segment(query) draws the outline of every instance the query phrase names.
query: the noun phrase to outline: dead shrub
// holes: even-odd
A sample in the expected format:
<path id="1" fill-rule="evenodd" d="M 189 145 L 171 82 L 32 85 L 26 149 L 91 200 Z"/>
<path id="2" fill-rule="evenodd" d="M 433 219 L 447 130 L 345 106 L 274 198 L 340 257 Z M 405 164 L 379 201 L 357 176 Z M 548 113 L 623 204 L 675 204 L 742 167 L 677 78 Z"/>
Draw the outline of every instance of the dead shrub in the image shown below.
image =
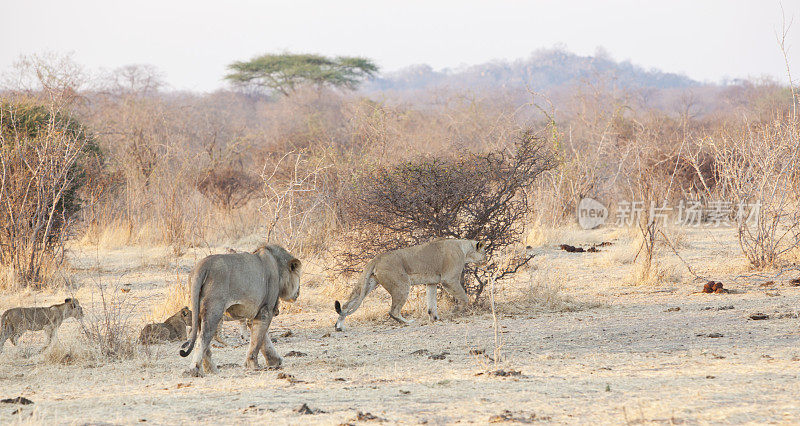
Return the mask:
<path id="1" fill-rule="evenodd" d="M 231 167 L 225 167 L 221 168 L 212 168 L 205 171 L 197 183 L 197 190 L 217 207 L 226 211 L 242 207 L 252 199 L 256 197 L 260 184 L 259 179 L 255 176 L 242 170 L 238 170 Z"/>
<path id="2" fill-rule="evenodd" d="M 3 213 L 0 217 L 0 264 L 11 270 L 13 281 L 26 285 L 42 286 L 49 280 L 48 271 L 55 271 L 63 261 L 64 243 L 74 222 L 73 217 L 82 205 L 77 193 L 83 185 L 89 157 L 99 156 L 99 150 L 92 137 L 82 125 L 59 110 L 56 105 L 41 105 L 22 100 L 17 102 L 5 101 L 0 106 L 0 209 Z"/>
<path id="3" fill-rule="evenodd" d="M 301 153 L 290 152 L 265 164 L 261 176 L 262 186 L 262 202 L 258 210 L 266 222 L 266 241 L 270 243 L 277 242 L 293 252 L 310 255 L 323 246 L 315 236 L 325 236 L 325 231 L 330 228 L 324 209 L 328 192 L 327 186 L 328 178 L 325 172 L 328 167 L 323 165 L 318 161 L 314 161 Z"/>
<path id="4" fill-rule="evenodd" d="M 791 115 L 764 126 L 748 126 L 741 134 L 731 137 L 711 138 L 706 141 L 714 150 L 723 193 L 728 195 L 728 201 L 736 215 L 736 222 L 740 247 L 750 263 L 758 269 L 775 265 L 800 245 L 800 209 L 797 198 L 797 183 L 800 179 L 800 159 L 798 155 L 800 140 L 797 116 Z"/>
<path id="5" fill-rule="evenodd" d="M 137 304 L 128 297 L 128 293 L 121 291 L 121 286 L 109 286 L 97 280 L 88 309 L 81 324 L 83 336 L 87 341 L 102 357 L 110 359 L 131 359 L 135 354 L 135 339 L 136 335 L 132 325 L 132 321 Z"/>

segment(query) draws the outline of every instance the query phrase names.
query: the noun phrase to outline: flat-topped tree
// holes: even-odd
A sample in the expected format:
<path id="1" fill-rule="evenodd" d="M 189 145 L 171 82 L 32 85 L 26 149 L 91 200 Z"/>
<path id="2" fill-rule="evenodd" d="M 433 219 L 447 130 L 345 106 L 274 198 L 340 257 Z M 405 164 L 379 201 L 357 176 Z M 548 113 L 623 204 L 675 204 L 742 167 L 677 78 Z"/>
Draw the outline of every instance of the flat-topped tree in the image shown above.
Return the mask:
<path id="1" fill-rule="evenodd" d="M 285 54 L 268 54 L 256 57 L 248 61 L 237 61 L 228 66 L 230 73 L 226 75 L 225 79 L 238 86 L 248 86 L 263 89 L 286 96 L 290 95 L 299 86 L 306 85 L 327 86 L 355 90 L 361 82 L 377 73 L 378 67 L 370 59 L 359 57 L 341 57 L 331 58 L 314 54 Z"/>

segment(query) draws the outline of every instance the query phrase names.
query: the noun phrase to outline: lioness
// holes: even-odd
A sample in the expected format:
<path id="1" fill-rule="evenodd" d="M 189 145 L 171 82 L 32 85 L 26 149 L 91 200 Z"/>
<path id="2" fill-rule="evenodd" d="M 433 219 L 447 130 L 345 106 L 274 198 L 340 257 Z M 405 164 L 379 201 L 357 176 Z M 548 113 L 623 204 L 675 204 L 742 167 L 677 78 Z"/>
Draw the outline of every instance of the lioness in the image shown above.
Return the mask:
<path id="1" fill-rule="evenodd" d="M 202 331 L 199 347 L 187 374 L 197 376 L 201 375 L 201 363 L 203 372 L 217 372 L 211 360 L 210 344 L 215 334 L 219 323 L 225 313 L 234 319 L 251 320 L 251 338 L 245 365 L 249 369 L 257 369 L 259 350 L 271 366 L 281 365 L 282 359 L 275 350 L 268 336 L 268 329 L 279 299 L 291 302 L 296 300 L 299 294 L 299 284 L 301 272 L 301 262 L 280 246 L 268 245 L 257 248 L 253 253 L 241 253 L 212 255 L 201 260 L 192 272 L 192 325 L 190 339 L 181 346 L 180 355 L 186 358 L 193 349 L 197 340 L 198 331 Z"/>
<path id="2" fill-rule="evenodd" d="M 186 327 L 192 325 L 191 312 L 188 307 L 183 307 L 182 309 L 170 317 L 162 323 L 154 323 L 146 324 L 139 336 L 139 342 L 143 344 L 150 344 L 167 341 L 176 341 L 185 340 L 187 337 Z"/>
<path id="3" fill-rule="evenodd" d="M 460 282 L 464 265 L 471 262 L 480 263 L 486 260 L 485 244 L 474 240 L 450 239 L 440 239 L 419 245 L 391 251 L 378 255 L 367 264 L 357 285 L 353 290 L 348 301 L 342 307 L 337 299 L 334 306 L 339 317 L 334 328 L 341 332 L 344 319 L 358 308 L 366 296 L 380 284 L 389 292 L 392 298 L 392 303 L 389 313 L 390 317 L 403 324 L 412 322 L 402 317 L 401 310 L 405 303 L 412 285 L 426 285 L 428 313 L 432 321 L 438 320 L 436 293 L 436 287 L 438 283 L 460 302 L 465 304 L 470 302 Z"/>
<path id="4" fill-rule="evenodd" d="M 47 307 L 23 307 L 13 308 L 5 311 L 0 319 L 0 353 L 6 340 L 10 339 L 12 344 L 17 345 L 17 341 L 24 332 L 45 330 L 47 334 L 47 341 L 42 350 L 46 349 L 57 338 L 56 334 L 57 330 L 65 319 L 70 318 L 83 319 L 83 310 L 76 298 L 67 298 L 64 303 L 54 305 Z"/>

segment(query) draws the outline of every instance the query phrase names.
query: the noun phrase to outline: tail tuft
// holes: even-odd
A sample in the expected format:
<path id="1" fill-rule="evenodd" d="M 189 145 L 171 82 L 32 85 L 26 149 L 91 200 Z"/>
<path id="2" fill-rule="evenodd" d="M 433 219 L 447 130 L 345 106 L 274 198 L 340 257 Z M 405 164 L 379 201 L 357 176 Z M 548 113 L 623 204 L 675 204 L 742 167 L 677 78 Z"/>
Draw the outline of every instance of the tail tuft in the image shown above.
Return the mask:
<path id="1" fill-rule="evenodd" d="M 193 345 L 191 346 L 190 347 L 191 341 L 186 341 L 181 347 L 181 351 L 180 349 L 179 353 L 181 357 L 186 357 L 191 353 L 193 349 Z M 189 346 L 188 349 L 187 350 L 187 346 Z"/>
<path id="2" fill-rule="evenodd" d="M 336 313 L 341 315 L 341 306 L 339 301 L 337 300 L 334 305 Z"/>

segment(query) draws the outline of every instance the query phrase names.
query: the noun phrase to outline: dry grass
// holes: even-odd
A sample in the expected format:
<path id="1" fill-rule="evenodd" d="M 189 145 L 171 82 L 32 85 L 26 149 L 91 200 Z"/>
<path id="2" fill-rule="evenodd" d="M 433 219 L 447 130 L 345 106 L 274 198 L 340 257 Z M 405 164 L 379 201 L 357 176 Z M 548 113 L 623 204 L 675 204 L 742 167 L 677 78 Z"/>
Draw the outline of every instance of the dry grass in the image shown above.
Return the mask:
<path id="1" fill-rule="evenodd" d="M 136 344 L 135 342 L 136 336 L 133 319 L 137 310 L 138 301 L 130 297 L 124 287 L 120 285 L 108 285 L 99 280 L 95 280 L 91 300 L 82 302 L 88 312 L 81 322 L 82 333 L 89 346 L 104 357 L 110 359 L 128 359 L 134 357 Z"/>
<path id="2" fill-rule="evenodd" d="M 161 300 L 153 305 L 150 315 L 146 318 L 146 322 L 162 322 L 167 318 L 179 311 L 184 307 L 190 307 L 191 303 L 190 284 L 187 276 L 182 276 L 176 268 L 174 281 L 167 287 Z"/>
<path id="3" fill-rule="evenodd" d="M 518 281 L 512 284 L 508 283 L 502 284 L 498 287 L 497 306 L 497 311 L 502 314 L 532 314 L 548 312 L 574 312 L 604 306 L 601 302 L 579 300 L 564 291 L 566 277 L 549 269 L 533 270 L 519 277 Z"/>

